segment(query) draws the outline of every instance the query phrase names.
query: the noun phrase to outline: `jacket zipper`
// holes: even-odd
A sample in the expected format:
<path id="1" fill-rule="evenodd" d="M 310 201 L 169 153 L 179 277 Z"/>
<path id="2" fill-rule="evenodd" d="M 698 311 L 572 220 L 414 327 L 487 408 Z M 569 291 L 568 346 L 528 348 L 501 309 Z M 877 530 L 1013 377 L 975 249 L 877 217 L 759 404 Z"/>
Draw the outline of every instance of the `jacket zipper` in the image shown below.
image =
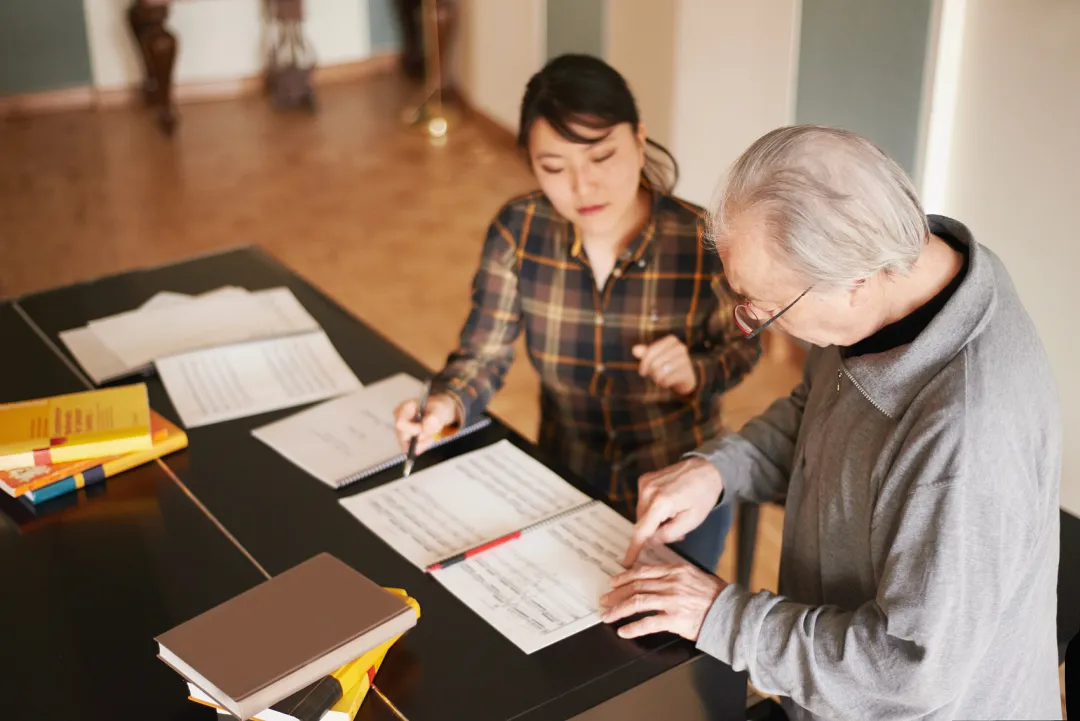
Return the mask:
<path id="1" fill-rule="evenodd" d="M 841 378 L 846 375 L 848 379 L 853 385 L 873 407 L 888 418 L 892 419 L 892 416 L 881 407 L 865 390 L 842 365 L 838 367 L 837 384 L 837 395 L 840 391 Z"/>

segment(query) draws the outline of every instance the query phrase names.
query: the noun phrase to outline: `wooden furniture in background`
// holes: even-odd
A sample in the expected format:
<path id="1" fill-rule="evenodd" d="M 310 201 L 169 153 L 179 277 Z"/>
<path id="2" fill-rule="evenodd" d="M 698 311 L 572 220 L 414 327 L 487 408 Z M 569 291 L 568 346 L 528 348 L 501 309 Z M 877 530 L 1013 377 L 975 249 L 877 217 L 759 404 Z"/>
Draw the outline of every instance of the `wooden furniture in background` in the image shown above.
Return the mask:
<path id="1" fill-rule="evenodd" d="M 170 0 L 133 0 L 128 10 L 128 21 L 137 43 L 143 62 L 145 74 L 142 89 L 145 103 L 153 109 L 164 132 L 171 135 L 177 122 L 175 107 L 172 96 L 172 74 L 178 47 L 177 39 L 165 26 L 168 14 Z"/>
<path id="2" fill-rule="evenodd" d="M 311 77 L 315 64 L 314 54 L 303 34 L 303 0 L 268 0 L 271 40 L 266 72 L 266 89 L 274 106 L 280 109 L 302 108 L 311 111 L 315 111 L 315 98 Z"/>
<path id="3" fill-rule="evenodd" d="M 395 5 L 403 40 L 402 55 L 402 68 L 407 77 L 415 81 L 423 81 L 426 77 L 426 63 L 424 51 L 424 20 L 422 10 L 423 0 L 396 0 Z M 440 73 L 441 92 L 444 100 L 450 99 L 454 93 L 452 74 L 446 71 L 451 50 L 455 39 L 459 13 L 458 0 L 436 0 L 437 28 L 437 39 Z"/>
<path id="4" fill-rule="evenodd" d="M 145 102 L 156 114 L 162 130 L 170 136 L 176 128 L 177 116 L 173 94 L 173 72 L 178 50 L 178 39 L 166 26 L 171 0 L 133 0 L 128 9 L 128 22 L 137 43 L 145 72 L 142 88 Z M 283 108 L 298 106 L 313 110 L 315 106 L 314 92 L 311 85 L 311 72 L 314 62 L 310 49 L 302 36 L 303 0 L 267 0 L 267 11 L 274 33 L 267 73 L 267 87 L 276 107 Z"/>

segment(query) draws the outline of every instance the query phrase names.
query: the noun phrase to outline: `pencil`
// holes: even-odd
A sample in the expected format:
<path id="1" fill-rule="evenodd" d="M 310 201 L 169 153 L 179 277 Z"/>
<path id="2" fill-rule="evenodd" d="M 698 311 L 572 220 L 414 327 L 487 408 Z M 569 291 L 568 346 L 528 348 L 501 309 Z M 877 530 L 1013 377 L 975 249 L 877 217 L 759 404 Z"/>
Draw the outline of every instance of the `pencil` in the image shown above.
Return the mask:
<path id="1" fill-rule="evenodd" d="M 469 559 L 484 552 L 503 545 L 533 531 L 546 527 L 598 502 L 593 499 L 585 503 L 563 511 L 555 515 L 528 525 L 523 528 L 471 548 L 430 565 L 425 569 L 426 573 L 447 568 Z"/>
<path id="2" fill-rule="evenodd" d="M 419 433 L 411 438 L 404 465 L 403 476 L 408 478 L 415 463 Z M 422 422 L 425 413 L 430 391 L 431 383 L 429 381 L 425 383 L 423 390 L 413 422 L 418 423 Z"/>

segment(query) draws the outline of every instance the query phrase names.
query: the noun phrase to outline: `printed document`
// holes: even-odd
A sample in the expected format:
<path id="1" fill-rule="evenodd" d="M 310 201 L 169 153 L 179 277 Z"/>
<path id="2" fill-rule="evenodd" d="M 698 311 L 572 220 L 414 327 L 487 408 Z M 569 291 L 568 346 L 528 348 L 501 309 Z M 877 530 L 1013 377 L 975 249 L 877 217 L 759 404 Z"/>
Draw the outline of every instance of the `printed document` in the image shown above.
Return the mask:
<path id="1" fill-rule="evenodd" d="M 157 360 L 156 367 L 173 404 L 187 429 L 327 399 L 359 389 L 362 385 L 322 331 L 194 351 Z"/>
<path id="2" fill-rule="evenodd" d="M 621 561 L 628 545 L 632 524 L 600 501 L 594 501 L 526 453 L 505 440 L 344 500 L 342 505 L 406 559 L 421 568 L 572 509 L 580 509 L 516 539 L 432 574 L 449 590 L 525 652 L 533 652 L 600 622 L 599 596 L 607 590 L 610 577 L 622 571 Z M 642 563 L 679 563 L 680 557 L 664 547 L 646 549 Z"/>

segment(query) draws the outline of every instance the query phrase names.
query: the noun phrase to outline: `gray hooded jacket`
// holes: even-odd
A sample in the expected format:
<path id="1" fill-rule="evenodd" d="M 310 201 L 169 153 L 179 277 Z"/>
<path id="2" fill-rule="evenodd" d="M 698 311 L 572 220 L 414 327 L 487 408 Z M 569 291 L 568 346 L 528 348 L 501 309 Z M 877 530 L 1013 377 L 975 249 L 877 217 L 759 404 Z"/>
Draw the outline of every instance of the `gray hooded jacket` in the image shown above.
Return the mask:
<path id="1" fill-rule="evenodd" d="M 781 696 L 791 719 L 842 719 L 884 721 L 904 719 L 1060 719 L 1055 628 L 1062 437 L 1057 392 L 1043 347 L 1001 261 L 955 220 L 931 216 L 931 231 L 958 239 L 970 247 L 968 273 L 946 305 L 911 344 L 887 352 L 844 359 L 836 346 L 812 350 L 800 386 L 736 434 L 720 437 L 696 451 L 718 467 L 725 483 L 724 500 L 763 501 L 787 494 L 778 595 L 727 585 L 707 615 L 697 647 L 748 675 L 758 689 Z"/>

